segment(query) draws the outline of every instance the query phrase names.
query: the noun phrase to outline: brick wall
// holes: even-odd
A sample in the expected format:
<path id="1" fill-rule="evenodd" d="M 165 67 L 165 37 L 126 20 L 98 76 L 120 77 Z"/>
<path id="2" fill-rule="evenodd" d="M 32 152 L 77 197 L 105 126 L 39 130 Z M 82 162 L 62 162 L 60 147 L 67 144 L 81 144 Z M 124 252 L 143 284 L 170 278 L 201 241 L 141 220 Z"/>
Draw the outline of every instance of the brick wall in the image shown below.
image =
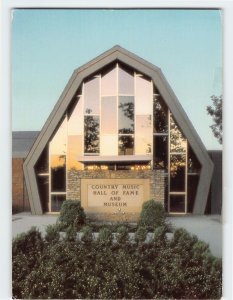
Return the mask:
<path id="1" fill-rule="evenodd" d="M 30 211 L 30 207 L 26 190 L 24 178 L 23 169 L 23 165 L 24 159 L 22 158 L 13 158 L 12 161 L 12 207 L 13 213 L 23 211 Z"/>

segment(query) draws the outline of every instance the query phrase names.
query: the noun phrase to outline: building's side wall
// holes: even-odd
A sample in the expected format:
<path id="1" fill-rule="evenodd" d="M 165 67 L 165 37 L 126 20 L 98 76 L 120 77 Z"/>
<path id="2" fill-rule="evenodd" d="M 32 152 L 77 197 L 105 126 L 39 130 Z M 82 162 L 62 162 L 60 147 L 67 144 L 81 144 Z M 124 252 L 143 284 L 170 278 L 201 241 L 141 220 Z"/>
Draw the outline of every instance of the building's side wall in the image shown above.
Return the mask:
<path id="1" fill-rule="evenodd" d="M 153 199 L 158 202 L 164 204 L 165 196 L 165 191 L 166 177 L 163 170 L 132 171 L 129 170 L 125 171 L 90 171 L 80 171 L 72 169 L 68 171 L 67 178 L 67 199 L 72 200 L 81 200 L 81 179 L 112 179 L 110 180 L 118 179 L 124 179 L 127 184 L 127 179 L 149 179 L 150 198 L 145 200 Z M 139 216 L 140 211 L 137 213 L 127 213 L 126 215 L 122 216 L 120 213 L 114 216 L 113 213 L 109 214 L 105 213 L 89 214 L 89 217 L 96 219 L 113 220 L 121 220 L 123 216 L 124 219 L 128 221 L 137 221 Z"/>
<path id="2" fill-rule="evenodd" d="M 24 159 L 22 158 L 13 158 L 12 161 L 12 207 L 13 213 L 24 211 L 30 211 L 30 207 L 26 190 L 25 185 L 23 171 L 23 165 Z"/>
<path id="3" fill-rule="evenodd" d="M 208 213 L 215 214 L 221 214 L 222 208 L 222 151 L 208 151 L 209 155 L 211 158 L 214 164 L 214 170 L 211 184 L 210 189 L 210 195 L 211 199 L 210 206 L 210 212 Z"/>

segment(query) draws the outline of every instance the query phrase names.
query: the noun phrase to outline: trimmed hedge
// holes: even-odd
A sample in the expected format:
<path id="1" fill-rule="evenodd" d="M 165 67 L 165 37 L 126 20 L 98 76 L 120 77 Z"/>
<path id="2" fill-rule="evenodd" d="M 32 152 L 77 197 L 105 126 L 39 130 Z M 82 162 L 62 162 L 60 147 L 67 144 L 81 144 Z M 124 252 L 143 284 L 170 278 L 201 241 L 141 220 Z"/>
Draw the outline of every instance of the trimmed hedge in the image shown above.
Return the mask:
<path id="1" fill-rule="evenodd" d="M 49 243 L 55 243 L 59 241 L 60 237 L 59 231 L 59 227 L 56 225 L 49 225 L 46 227 L 46 231 L 45 240 Z"/>
<path id="2" fill-rule="evenodd" d="M 68 200 L 64 201 L 61 208 L 59 217 L 57 223 L 59 227 L 63 230 L 69 228 L 70 226 L 74 228 L 75 229 L 79 229 L 80 227 L 81 226 L 85 224 L 86 219 L 86 215 L 83 208 L 82 209 L 80 201 L 76 200 Z"/>
<path id="3" fill-rule="evenodd" d="M 13 239 L 12 248 L 12 271 L 13 269 L 12 275 L 13 295 L 17 295 L 17 298 L 23 298 L 23 291 L 27 288 L 25 285 L 27 277 L 39 267 L 43 259 L 43 255 L 45 251 L 45 244 L 40 232 L 33 226 L 28 232 L 19 235 Z"/>
<path id="4" fill-rule="evenodd" d="M 158 202 L 156 202 L 152 199 L 143 203 L 142 208 L 140 215 L 139 224 L 141 226 L 146 227 L 151 229 L 156 227 L 163 226 L 166 224 L 166 214 L 164 208 L 162 204 Z"/>
<path id="5" fill-rule="evenodd" d="M 207 244 L 198 240 L 196 236 L 191 235 L 183 229 L 176 230 L 171 240 L 166 240 L 166 227 L 162 226 L 155 228 L 155 237 L 150 243 L 143 243 L 144 229 L 137 233 L 139 243 L 128 242 L 128 229 L 122 226 L 118 229 L 118 243 L 112 243 L 112 233 L 106 228 L 101 229 L 98 241 L 93 238 L 91 228 L 87 226 L 83 228 L 83 236 L 82 241 L 77 241 L 71 237 L 58 240 L 54 244 L 54 239 L 50 239 L 45 242 L 38 231 L 34 229 L 20 236 L 13 241 L 13 296 L 17 298 L 56 299 L 137 299 L 219 299 L 221 295 L 221 283 L 222 277 L 221 260 L 212 256 Z"/>

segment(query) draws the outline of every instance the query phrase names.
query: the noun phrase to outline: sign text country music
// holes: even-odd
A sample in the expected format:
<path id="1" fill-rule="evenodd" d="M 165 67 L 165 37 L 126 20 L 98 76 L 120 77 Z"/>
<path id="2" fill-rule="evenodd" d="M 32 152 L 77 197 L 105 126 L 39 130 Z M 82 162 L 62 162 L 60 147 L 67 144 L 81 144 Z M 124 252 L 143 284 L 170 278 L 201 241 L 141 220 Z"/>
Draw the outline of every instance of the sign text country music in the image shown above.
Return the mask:
<path id="1" fill-rule="evenodd" d="M 139 184 L 88 184 L 88 200 L 90 206 L 94 205 L 107 207 L 122 207 L 135 206 L 140 205 L 143 198 L 143 185 Z"/>

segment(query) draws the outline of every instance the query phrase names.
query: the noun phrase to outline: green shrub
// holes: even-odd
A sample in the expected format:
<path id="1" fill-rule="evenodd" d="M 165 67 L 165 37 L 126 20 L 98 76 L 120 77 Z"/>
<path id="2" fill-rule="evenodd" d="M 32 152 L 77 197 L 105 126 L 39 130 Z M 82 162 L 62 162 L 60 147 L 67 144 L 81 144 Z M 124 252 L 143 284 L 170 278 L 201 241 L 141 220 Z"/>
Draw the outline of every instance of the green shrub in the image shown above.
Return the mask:
<path id="1" fill-rule="evenodd" d="M 194 250 L 193 249 L 194 245 L 198 242 L 198 239 L 196 235 L 192 235 L 186 230 L 182 228 L 181 228 L 174 230 L 174 234 L 172 239 L 170 243 L 171 243 L 171 247 L 177 251 L 177 252 L 182 251 L 184 252 L 182 253 L 187 253 Z"/>
<path id="2" fill-rule="evenodd" d="M 81 241 L 86 244 L 91 244 L 93 241 L 93 235 L 92 228 L 89 226 L 84 226 L 81 231 L 82 233 Z"/>
<path id="3" fill-rule="evenodd" d="M 86 218 L 86 216 L 84 210 L 81 206 L 80 201 L 68 200 L 67 200 L 63 202 L 58 220 L 58 224 L 61 228 L 65 229 L 71 226 L 77 229 L 84 224 L 85 224 Z"/>
<path id="4" fill-rule="evenodd" d="M 111 230 L 108 228 L 105 227 L 103 228 L 99 231 L 98 240 L 98 242 L 105 245 L 111 245 L 113 240 L 113 236 Z"/>
<path id="5" fill-rule="evenodd" d="M 82 243 L 75 242 L 71 239 L 63 239 L 55 243 L 51 240 L 45 244 L 36 230 L 24 235 L 13 244 L 13 294 L 15 298 L 38 299 L 142 299 L 219 299 L 221 295 L 222 269 L 221 260 L 212 256 L 207 245 L 182 229 L 175 230 L 172 240 L 165 240 L 166 226 L 155 227 L 155 241 L 148 243 L 128 243 L 128 232 L 125 226 L 118 227 L 118 243 L 113 243 L 110 247 L 106 243 L 92 241 L 92 227 L 86 226 L 82 228 L 83 234 Z M 106 228 L 100 231 L 101 241 L 109 241 L 112 233 Z M 141 229 L 141 242 L 146 229 Z M 72 225 L 70 229 L 74 232 Z"/>
<path id="6" fill-rule="evenodd" d="M 221 296 L 221 292 L 222 272 L 221 263 L 217 264 L 220 260 L 212 256 L 208 244 L 202 241 L 198 240 L 197 236 L 190 234 L 184 229 L 180 228 L 180 229 L 175 230 L 173 238 L 170 242 L 170 248 L 173 254 L 173 264 L 176 271 L 175 271 L 180 277 L 179 283 L 181 286 L 180 290 L 176 291 L 185 296 L 195 299 L 219 299 Z M 170 294 L 175 294 L 175 284 L 171 289 Z M 182 267 L 186 271 L 182 273 Z M 185 289 L 183 286 L 186 284 Z"/>
<path id="7" fill-rule="evenodd" d="M 139 226 L 136 232 L 135 233 L 135 241 L 138 243 L 142 243 L 146 240 L 147 234 L 147 228 L 145 227 Z"/>
<path id="8" fill-rule="evenodd" d="M 44 246 L 44 242 L 42 238 L 41 234 L 34 226 L 27 232 L 19 235 L 13 239 L 12 248 L 12 278 L 13 292 L 13 296 L 17 296 L 22 299 L 22 295 L 21 293 L 24 287 L 24 283 L 25 279 L 32 270 L 36 268 L 40 261 L 43 252 Z"/>
<path id="9" fill-rule="evenodd" d="M 64 240 L 68 242 L 72 242 L 76 241 L 77 237 L 77 233 L 76 229 L 72 226 L 71 225 L 66 229 L 66 233 L 65 238 Z"/>
<path id="10" fill-rule="evenodd" d="M 50 243 L 51 241 L 51 243 L 55 243 L 59 241 L 60 237 L 59 231 L 59 227 L 55 224 L 56 225 L 49 225 L 46 227 L 46 231 L 45 240 Z"/>
<path id="11" fill-rule="evenodd" d="M 156 245 L 160 247 L 160 246 L 164 245 L 164 244 L 166 241 L 166 237 L 167 227 L 165 226 L 159 226 L 155 228 L 154 231 L 153 241 Z"/>
<path id="12" fill-rule="evenodd" d="M 140 215 L 139 221 L 139 225 L 142 226 L 152 229 L 156 227 L 163 226 L 166 222 L 166 214 L 164 208 L 162 204 L 158 202 L 156 202 L 152 199 L 143 203 L 142 209 Z"/>
<path id="13" fill-rule="evenodd" d="M 12 248 L 12 252 L 13 256 L 16 254 L 21 253 L 32 257 L 32 264 L 34 264 L 33 260 L 37 253 L 41 253 L 44 247 L 44 242 L 40 232 L 36 227 L 32 227 L 28 232 L 20 234 L 15 238 L 13 239 Z"/>
<path id="14" fill-rule="evenodd" d="M 81 276 L 81 272 L 75 262 L 79 262 L 78 255 L 83 256 L 83 252 L 80 252 L 78 247 L 76 247 L 76 244 L 70 241 L 63 240 L 56 244 L 52 244 L 47 248 L 44 256 L 37 268 L 32 270 L 30 274 L 26 278 L 24 287 L 22 292 L 23 298 L 28 299 L 74 299 L 78 294 L 75 290 L 75 283 L 79 284 Z"/>
<path id="15" fill-rule="evenodd" d="M 129 240 L 129 236 L 127 227 L 123 225 L 122 225 L 117 228 L 116 237 L 117 242 L 121 244 L 122 243 L 124 244 L 125 243 Z"/>

